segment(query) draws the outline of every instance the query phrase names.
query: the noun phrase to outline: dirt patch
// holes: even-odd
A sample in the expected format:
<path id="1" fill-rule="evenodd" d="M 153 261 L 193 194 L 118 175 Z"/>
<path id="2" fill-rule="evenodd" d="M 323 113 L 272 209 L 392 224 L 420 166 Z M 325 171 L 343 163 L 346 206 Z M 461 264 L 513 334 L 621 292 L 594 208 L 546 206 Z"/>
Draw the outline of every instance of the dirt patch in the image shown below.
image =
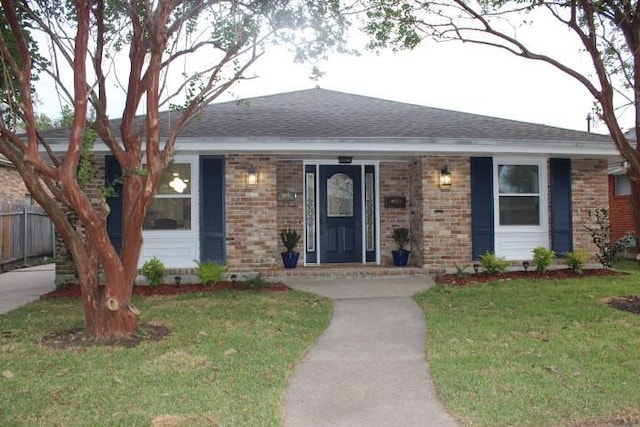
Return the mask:
<path id="1" fill-rule="evenodd" d="M 58 332 L 53 332 L 41 339 L 41 345 L 62 349 L 74 347 L 85 347 L 101 345 L 132 348 L 138 345 L 142 342 L 156 342 L 162 340 L 171 333 L 170 329 L 165 326 L 147 323 L 144 323 L 138 326 L 138 331 L 133 336 L 120 338 L 106 341 L 104 340 L 96 340 L 95 338 L 86 336 L 83 328 L 75 328 L 70 330 Z"/>
<path id="2" fill-rule="evenodd" d="M 255 287 L 247 286 L 243 281 L 226 281 L 212 285 L 190 284 L 173 285 L 165 284 L 157 286 L 137 285 L 133 287 L 133 294 L 143 296 L 171 296 L 190 293 L 195 293 L 212 292 L 224 290 L 251 291 L 274 292 L 285 292 L 291 289 L 281 282 L 275 283 L 268 283 L 263 286 Z M 80 285 L 76 285 L 66 288 L 52 291 L 41 296 L 41 298 L 59 298 L 63 297 L 74 298 L 79 298 L 81 295 Z"/>
<path id="3" fill-rule="evenodd" d="M 630 295 L 632 296 L 615 297 L 608 299 L 607 303 L 610 307 L 627 312 L 640 315 L 640 296 L 636 295 Z"/>
<path id="4" fill-rule="evenodd" d="M 625 275 L 627 273 L 606 269 L 587 269 L 583 270 L 582 274 L 577 274 L 569 269 L 559 269 L 557 270 L 551 270 L 544 272 L 534 271 L 512 271 L 496 274 L 491 274 L 484 272 L 468 274 L 464 277 L 459 277 L 455 274 L 450 274 L 440 275 L 435 278 L 436 283 L 453 285 L 458 286 L 464 286 L 498 281 L 502 281 L 524 279 L 549 279 L 553 280 L 560 279 L 572 279 L 584 277 Z"/>

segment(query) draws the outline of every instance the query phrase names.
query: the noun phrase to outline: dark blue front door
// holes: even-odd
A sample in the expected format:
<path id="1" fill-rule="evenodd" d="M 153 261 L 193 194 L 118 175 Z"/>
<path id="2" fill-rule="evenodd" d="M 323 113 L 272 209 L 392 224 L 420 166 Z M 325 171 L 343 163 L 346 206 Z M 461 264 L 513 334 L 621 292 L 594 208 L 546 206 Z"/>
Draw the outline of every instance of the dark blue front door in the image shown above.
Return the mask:
<path id="1" fill-rule="evenodd" d="M 330 166 L 320 166 L 319 174 L 320 192 L 320 238 L 321 244 L 320 263 L 347 263 L 363 261 L 362 246 L 362 187 L 361 180 L 362 167 L 350 165 L 332 165 Z"/>

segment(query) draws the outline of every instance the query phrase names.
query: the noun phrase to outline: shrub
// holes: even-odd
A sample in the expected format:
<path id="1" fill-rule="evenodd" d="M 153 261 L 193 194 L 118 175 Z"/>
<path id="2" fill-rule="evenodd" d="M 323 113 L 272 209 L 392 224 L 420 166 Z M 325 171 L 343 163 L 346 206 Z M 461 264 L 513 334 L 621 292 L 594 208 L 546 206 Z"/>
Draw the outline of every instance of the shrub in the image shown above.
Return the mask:
<path id="1" fill-rule="evenodd" d="M 400 250 L 404 250 L 404 246 L 409 242 L 409 229 L 405 227 L 399 227 L 393 229 L 392 235 L 393 239 L 398 246 Z"/>
<path id="2" fill-rule="evenodd" d="M 244 283 L 244 285 L 248 288 L 259 288 L 268 286 L 270 284 L 268 280 L 260 273 L 255 276 L 250 278 L 246 277 L 248 276 L 242 276 L 245 278 Z"/>
<path id="3" fill-rule="evenodd" d="M 197 265 L 196 274 L 201 284 L 211 285 L 219 282 L 223 280 L 226 275 L 228 270 L 225 265 L 220 265 L 214 261 L 202 262 L 195 261 Z"/>
<path id="4" fill-rule="evenodd" d="M 467 266 L 460 266 L 456 263 L 454 261 L 454 265 L 456 269 L 455 277 L 460 278 L 460 279 L 464 278 L 468 276 L 468 274 L 466 271 Z"/>
<path id="5" fill-rule="evenodd" d="M 142 274 L 145 276 L 150 286 L 157 286 L 161 284 L 164 278 L 165 267 L 162 261 L 155 257 L 154 257 L 144 263 L 141 269 Z"/>
<path id="6" fill-rule="evenodd" d="M 301 238 L 297 231 L 290 229 L 282 229 L 280 235 L 283 244 L 287 250 L 287 252 L 292 252 L 298 244 Z"/>
<path id="7" fill-rule="evenodd" d="M 503 257 L 498 257 L 492 252 L 487 252 L 486 254 L 480 257 L 480 261 L 485 271 L 491 274 L 501 273 L 505 271 L 509 264 Z"/>
<path id="8" fill-rule="evenodd" d="M 618 254 L 628 247 L 631 243 L 633 238 L 633 234 L 627 234 L 626 236 L 614 243 L 611 242 L 611 230 L 609 212 L 607 208 L 599 208 L 594 211 L 589 211 L 589 217 L 592 223 L 585 227 L 591 234 L 594 244 L 598 247 L 599 251 L 597 255 L 598 261 L 606 268 L 611 267 L 612 262 L 617 258 Z"/>
<path id="9" fill-rule="evenodd" d="M 533 249 L 533 262 L 535 263 L 537 271 L 543 272 L 547 271 L 552 262 L 555 257 L 555 252 L 547 247 L 539 246 Z"/>
<path id="10" fill-rule="evenodd" d="M 565 263 L 573 272 L 577 274 L 581 274 L 584 266 L 588 260 L 589 256 L 585 250 L 581 249 L 576 249 L 575 251 L 566 253 L 565 256 Z"/>

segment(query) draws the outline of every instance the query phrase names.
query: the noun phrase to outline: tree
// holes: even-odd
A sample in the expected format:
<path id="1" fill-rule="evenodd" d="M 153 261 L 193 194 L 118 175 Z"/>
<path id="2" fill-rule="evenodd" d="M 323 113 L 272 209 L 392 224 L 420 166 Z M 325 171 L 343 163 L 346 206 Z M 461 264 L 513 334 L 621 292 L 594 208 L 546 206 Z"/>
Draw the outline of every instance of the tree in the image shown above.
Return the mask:
<path id="1" fill-rule="evenodd" d="M 142 224 L 163 174 L 172 159 L 176 139 L 182 127 L 204 107 L 238 81 L 271 43 L 284 42 L 293 47 L 298 60 L 341 46 L 341 34 L 348 24 L 341 15 L 339 1 L 281 0 L 240 2 L 233 0 L 78 1 L 62 2 L 43 0 L 1 0 L 3 29 L 0 33 L 0 61 L 15 76 L 18 83 L 5 93 L 5 101 L 27 130 L 23 136 L 7 126 L 0 127 L 0 151 L 15 165 L 33 196 L 48 213 L 73 257 L 81 287 L 87 334 L 99 338 L 111 338 L 129 335 L 136 331 L 139 313 L 130 301 L 142 242 Z M 106 227 L 108 214 L 108 188 L 97 199 L 84 190 L 81 177 L 83 146 L 92 132 L 106 145 L 122 169 L 123 240 L 120 254 L 112 245 Z M 39 131 L 32 90 L 33 68 L 42 68 L 56 83 L 67 104 L 73 106 L 68 135 L 68 149 L 61 155 L 54 153 L 44 134 Z M 117 129 L 106 115 L 113 84 L 122 84 L 126 93 L 126 102 Z M 31 32 L 37 32 L 51 52 L 50 67 L 42 67 L 42 59 L 33 54 L 30 43 Z M 164 141 L 160 141 L 159 110 L 171 106 L 179 113 Z M 116 61 L 124 58 L 129 68 L 127 81 L 122 82 L 113 70 Z M 99 266 L 104 272 L 105 286 L 99 286 Z M 199 62 L 201 67 L 185 72 L 186 67 Z M 172 86 L 172 77 L 182 74 L 182 80 Z M 135 118 L 142 105 L 146 115 Z M 89 118 L 89 109 L 94 110 L 94 118 Z"/>
<path id="2" fill-rule="evenodd" d="M 526 59 L 541 61 L 551 65 L 581 83 L 595 99 L 597 113 L 605 124 L 621 155 L 629 162 L 632 181 L 632 204 L 636 228 L 640 231 L 640 141 L 628 141 L 625 137 L 619 112 L 628 107 L 634 110 L 634 133 L 640 136 L 640 2 L 613 0 L 578 0 L 560 1 L 546 0 L 524 1 L 482 0 L 438 0 L 432 1 L 410 0 L 365 0 L 368 10 L 366 30 L 372 37 L 371 47 L 391 46 L 412 49 L 427 38 L 442 41 L 459 41 L 498 48 Z M 535 25 L 545 17 L 569 30 L 565 40 L 551 40 L 539 51 L 533 47 L 541 44 L 542 38 L 525 41 L 517 35 L 519 26 Z M 550 54 L 556 44 L 569 40 L 572 35 L 590 60 L 590 69 L 582 70 L 563 59 Z M 540 32 L 547 28 L 539 25 Z"/>

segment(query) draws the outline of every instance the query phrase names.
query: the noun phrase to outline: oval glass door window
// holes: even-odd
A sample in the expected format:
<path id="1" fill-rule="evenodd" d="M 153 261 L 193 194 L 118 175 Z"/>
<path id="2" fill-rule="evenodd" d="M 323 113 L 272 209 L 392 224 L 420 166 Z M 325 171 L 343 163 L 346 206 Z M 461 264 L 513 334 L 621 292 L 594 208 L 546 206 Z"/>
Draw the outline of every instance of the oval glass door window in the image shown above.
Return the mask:
<path id="1" fill-rule="evenodd" d="M 327 217 L 352 217 L 354 214 L 353 189 L 353 181 L 348 175 L 341 173 L 336 173 L 327 179 Z"/>

